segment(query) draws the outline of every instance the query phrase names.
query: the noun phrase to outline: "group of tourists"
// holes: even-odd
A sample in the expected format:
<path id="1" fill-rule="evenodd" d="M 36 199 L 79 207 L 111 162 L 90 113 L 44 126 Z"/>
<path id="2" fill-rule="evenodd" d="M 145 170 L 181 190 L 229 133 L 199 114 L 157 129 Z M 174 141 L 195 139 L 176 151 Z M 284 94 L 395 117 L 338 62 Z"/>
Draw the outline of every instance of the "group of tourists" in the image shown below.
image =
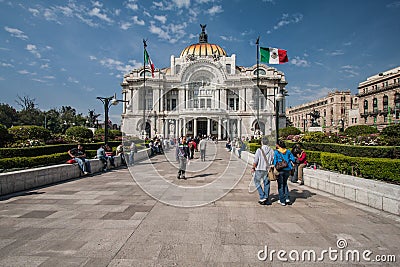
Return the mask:
<path id="1" fill-rule="evenodd" d="M 258 203 L 262 205 L 271 205 L 271 202 L 269 198 L 270 190 L 270 181 L 268 173 L 272 172 L 278 184 L 278 192 L 279 198 L 278 203 L 283 206 L 290 205 L 292 204 L 290 197 L 288 185 L 288 179 L 294 169 L 298 168 L 297 176 L 301 186 L 304 184 L 303 173 L 303 169 L 307 164 L 305 151 L 298 145 L 297 145 L 290 151 L 282 140 L 278 140 L 275 150 L 269 148 L 268 138 L 261 138 L 261 147 L 256 150 L 253 166 L 251 171 L 253 175 L 254 183 L 259 194 L 259 199 Z M 263 181 L 263 185 L 261 185 L 261 181 Z"/>
<path id="2" fill-rule="evenodd" d="M 79 168 L 84 175 L 92 173 L 90 162 L 86 154 L 85 150 L 81 144 L 78 144 L 78 146 L 68 150 L 68 154 L 71 158 L 67 163 L 78 163 Z M 100 160 L 103 164 L 102 171 L 109 171 L 108 165 L 115 168 L 114 153 L 112 147 L 108 144 L 104 144 L 99 147 L 96 152 L 96 158 Z M 123 145 L 121 144 L 117 147 L 116 154 L 121 156 L 121 163 L 126 166 L 125 156 L 123 152 Z M 132 156 L 133 158 L 133 153 Z"/>

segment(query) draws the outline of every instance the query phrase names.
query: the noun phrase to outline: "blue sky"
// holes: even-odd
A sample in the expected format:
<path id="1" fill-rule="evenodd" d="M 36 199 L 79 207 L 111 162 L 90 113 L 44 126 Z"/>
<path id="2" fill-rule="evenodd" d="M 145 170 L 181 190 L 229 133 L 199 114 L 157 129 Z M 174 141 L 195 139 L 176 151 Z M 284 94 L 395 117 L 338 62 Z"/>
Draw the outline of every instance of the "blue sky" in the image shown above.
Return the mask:
<path id="1" fill-rule="evenodd" d="M 260 36 L 260 46 L 282 48 L 288 51 L 289 63 L 273 66 L 286 73 L 288 94 L 287 105 L 293 106 L 322 97 L 332 90 L 350 90 L 356 94 L 358 83 L 375 74 L 400 65 L 400 18 L 400 0 L 338 0 L 334 1 L 314 0 L 164 0 L 149 1 L 129 0 L 122 1 L 44 0 L 16 1 L 0 0 L 0 103 L 7 103 L 18 108 L 15 102 L 17 95 L 35 98 L 40 109 L 45 110 L 69 105 L 86 115 L 89 109 L 94 109 L 99 113 L 103 113 L 103 106 L 96 96 L 110 96 L 116 93 L 121 96 L 121 83 L 123 74 L 142 65 L 143 55 L 143 38 L 148 39 L 148 51 L 157 69 L 169 66 L 170 55 L 178 56 L 187 45 L 198 42 L 198 36 L 201 30 L 199 24 L 207 24 L 208 41 L 222 46 L 229 55 L 236 54 L 238 66 L 251 66 L 256 63 L 255 39 Z M 122 106 L 111 107 L 110 114 L 114 123 L 119 123 Z"/>

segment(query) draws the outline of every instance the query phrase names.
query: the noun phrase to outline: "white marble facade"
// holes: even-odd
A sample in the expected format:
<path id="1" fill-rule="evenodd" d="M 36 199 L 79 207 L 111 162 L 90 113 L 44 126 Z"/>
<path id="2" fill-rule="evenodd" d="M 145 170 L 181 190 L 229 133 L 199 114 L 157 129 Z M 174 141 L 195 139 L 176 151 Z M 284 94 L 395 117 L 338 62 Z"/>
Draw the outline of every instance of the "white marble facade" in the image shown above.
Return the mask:
<path id="1" fill-rule="evenodd" d="M 123 97 L 130 103 L 125 103 L 122 116 L 122 130 L 126 135 L 142 137 L 151 137 L 157 135 L 169 138 L 177 138 L 183 135 L 192 136 L 212 136 L 220 140 L 228 138 L 243 137 L 249 137 L 260 134 L 270 134 L 275 128 L 275 97 L 279 92 L 285 93 L 286 82 L 284 73 L 275 68 L 259 63 L 259 90 L 257 90 L 257 64 L 250 67 L 236 66 L 236 54 L 228 56 L 224 49 L 217 45 L 208 43 L 206 34 L 203 27 L 198 43 L 190 45 L 183 50 L 179 57 L 171 56 L 169 68 L 156 69 L 153 79 L 149 68 L 143 68 L 135 69 L 125 75 L 121 84 Z M 285 100 L 279 102 L 279 126 L 284 128 L 286 124 L 285 109 Z M 257 123 L 258 116 L 260 124 Z"/>

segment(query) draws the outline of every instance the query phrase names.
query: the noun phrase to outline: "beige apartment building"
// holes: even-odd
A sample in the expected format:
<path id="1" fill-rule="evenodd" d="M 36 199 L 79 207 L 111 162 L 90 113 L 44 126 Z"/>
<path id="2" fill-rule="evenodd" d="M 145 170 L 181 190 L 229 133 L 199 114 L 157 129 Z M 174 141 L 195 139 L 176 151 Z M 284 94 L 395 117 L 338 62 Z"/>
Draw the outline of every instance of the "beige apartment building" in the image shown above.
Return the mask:
<path id="1" fill-rule="evenodd" d="M 358 94 L 352 96 L 349 91 L 338 91 L 329 93 L 327 97 L 294 107 L 286 108 L 286 115 L 289 121 L 296 127 L 302 131 L 308 131 L 312 125 L 311 114 L 316 111 L 320 113 L 320 118 L 316 121 L 322 128 L 323 132 L 337 132 L 354 125 L 367 125 L 374 126 L 381 129 L 393 123 L 399 123 L 400 109 L 400 67 L 399 67 L 368 77 L 366 81 L 361 82 L 358 87 Z"/>
<path id="2" fill-rule="evenodd" d="M 350 91 L 337 91 L 329 93 L 326 97 L 310 102 L 294 107 L 286 108 L 286 116 L 293 125 L 302 131 L 307 131 L 313 126 L 313 120 L 312 113 L 319 113 L 320 117 L 316 119 L 314 123 L 320 126 L 324 132 L 337 132 L 349 126 L 349 111 L 352 107 L 352 97 Z"/>
<path id="3" fill-rule="evenodd" d="M 359 104 L 360 122 L 357 124 L 361 124 L 375 126 L 379 129 L 381 129 L 392 123 L 399 123 L 400 107 L 400 67 L 392 69 L 372 76 L 366 79 L 367 80 L 360 83 L 358 87 L 358 93 L 357 95 Z"/>

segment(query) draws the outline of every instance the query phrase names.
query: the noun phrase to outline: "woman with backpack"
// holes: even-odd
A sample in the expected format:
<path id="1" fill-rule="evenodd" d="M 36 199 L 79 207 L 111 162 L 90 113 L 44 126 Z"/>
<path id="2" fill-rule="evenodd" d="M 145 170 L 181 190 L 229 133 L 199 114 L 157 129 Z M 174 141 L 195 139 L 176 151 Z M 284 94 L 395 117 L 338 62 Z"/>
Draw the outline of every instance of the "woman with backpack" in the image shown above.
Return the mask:
<path id="1" fill-rule="evenodd" d="M 277 179 L 278 184 L 279 202 L 282 206 L 286 206 L 286 204 L 291 205 L 290 197 L 287 182 L 291 170 L 296 160 L 294 156 L 289 149 L 286 149 L 286 146 L 283 140 L 278 140 L 276 145 L 276 149 L 274 152 L 274 159 L 273 163 L 278 171 L 279 171 L 279 175 Z"/>

